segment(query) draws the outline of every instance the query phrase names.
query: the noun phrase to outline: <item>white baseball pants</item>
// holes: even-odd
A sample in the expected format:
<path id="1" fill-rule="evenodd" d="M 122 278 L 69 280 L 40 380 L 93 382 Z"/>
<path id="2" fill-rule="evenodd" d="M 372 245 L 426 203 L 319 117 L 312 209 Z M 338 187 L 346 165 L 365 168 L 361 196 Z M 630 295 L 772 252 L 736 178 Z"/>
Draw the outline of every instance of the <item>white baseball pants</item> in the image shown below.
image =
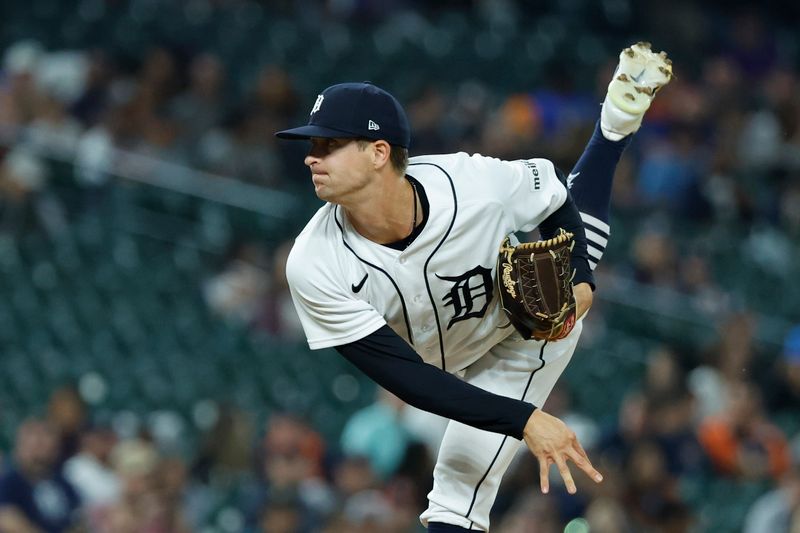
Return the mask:
<path id="1" fill-rule="evenodd" d="M 450 420 L 443 439 L 434 471 L 434 486 L 428 497 L 430 507 L 419 517 L 425 526 L 429 521 L 453 524 L 470 530 L 489 531 L 489 516 L 502 478 L 522 442 L 514 438 L 478 429 Z M 464 380 L 487 391 L 531 402 L 538 407 L 542 406 L 573 355 L 582 329 L 583 321 L 579 320 L 570 335 L 563 340 L 548 343 L 525 341 L 515 334 L 495 346 L 484 356 L 466 369 Z"/>

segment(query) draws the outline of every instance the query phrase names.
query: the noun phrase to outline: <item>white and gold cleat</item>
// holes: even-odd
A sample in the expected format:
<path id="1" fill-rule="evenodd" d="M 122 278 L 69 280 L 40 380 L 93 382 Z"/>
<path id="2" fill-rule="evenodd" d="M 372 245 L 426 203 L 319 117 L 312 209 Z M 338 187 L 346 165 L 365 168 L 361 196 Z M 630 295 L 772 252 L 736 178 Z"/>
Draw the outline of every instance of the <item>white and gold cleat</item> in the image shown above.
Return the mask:
<path id="1" fill-rule="evenodd" d="M 665 52 L 654 53 L 649 42 L 639 42 L 623 50 L 613 78 L 609 85 L 601 114 L 601 127 L 606 138 L 616 141 L 638 130 L 645 114 L 657 92 L 673 78 L 672 63 Z"/>

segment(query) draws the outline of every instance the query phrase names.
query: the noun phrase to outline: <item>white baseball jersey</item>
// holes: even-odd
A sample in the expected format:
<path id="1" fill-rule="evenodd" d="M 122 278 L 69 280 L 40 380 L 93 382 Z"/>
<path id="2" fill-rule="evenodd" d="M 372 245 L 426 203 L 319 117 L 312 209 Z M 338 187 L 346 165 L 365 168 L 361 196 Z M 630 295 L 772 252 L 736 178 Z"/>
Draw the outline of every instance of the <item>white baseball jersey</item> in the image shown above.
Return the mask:
<path id="1" fill-rule="evenodd" d="M 413 346 L 425 361 L 453 373 L 464 369 L 513 332 L 498 302 L 495 273 L 499 245 L 508 233 L 531 230 L 563 204 L 568 195 L 549 160 L 534 159 L 509 162 L 482 156 L 461 153 L 411 158 L 407 173 L 423 185 L 430 205 L 426 226 L 411 244 L 401 251 L 369 241 L 354 230 L 340 206 L 328 203 L 319 210 L 297 238 L 287 263 L 287 274 L 294 302 L 312 350 L 358 341 L 386 324 Z"/>

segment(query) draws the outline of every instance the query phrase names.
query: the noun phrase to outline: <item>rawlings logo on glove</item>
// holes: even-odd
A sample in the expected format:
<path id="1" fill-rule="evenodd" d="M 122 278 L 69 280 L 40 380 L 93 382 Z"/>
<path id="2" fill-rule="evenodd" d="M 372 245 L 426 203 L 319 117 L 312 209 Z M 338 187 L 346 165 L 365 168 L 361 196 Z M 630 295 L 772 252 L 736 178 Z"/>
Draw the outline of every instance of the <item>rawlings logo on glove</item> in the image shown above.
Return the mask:
<path id="1" fill-rule="evenodd" d="M 576 320 L 576 304 L 572 288 L 573 271 L 570 266 L 570 253 L 574 245 L 573 234 L 561 230 L 557 236 L 548 240 L 511 245 L 508 236 L 501 244 L 498 259 L 498 282 L 501 304 L 511 323 L 524 338 L 540 340 L 559 340 L 567 336 L 574 327 Z"/>

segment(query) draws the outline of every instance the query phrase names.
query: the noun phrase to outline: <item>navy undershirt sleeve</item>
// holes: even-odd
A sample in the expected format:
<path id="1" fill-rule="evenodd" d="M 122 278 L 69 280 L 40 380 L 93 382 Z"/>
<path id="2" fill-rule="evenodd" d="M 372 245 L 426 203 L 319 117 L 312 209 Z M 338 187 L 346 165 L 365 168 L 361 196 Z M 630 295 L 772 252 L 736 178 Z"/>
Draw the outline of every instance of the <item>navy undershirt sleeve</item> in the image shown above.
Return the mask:
<path id="1" fill-rule="evenodd" d="M 595 289 L 594 277 L 590 267 L 586 234 L 578 209 L 568 188 L 567 191 L 567 198 L 562 206 L 540 223 L 539 230 L 542 239 L 548 239 L 555 236 L 560 227 L 573 234 L 575 243 L 571 255 L 571 266 L 575 273 L 573 280 L 574 284 L 585 282 L 590 284 L 591 288 Z M 566 179 L 562 171 L 556 167 L 556 173 L 566 188 Z"/>
<path id="2" fill-rule="evenodd" d="M 411 347 L 387 325 L 357 341 L 336 347 L 337 351 L 379 385 L 414 407 L 481 429 L 522 439 L 524 427 L 536 407 L 526 402 L 494 394 L 467 383 L 457 377 L 423 361 Z"/>
<path id="3" fill-rule="evenodd" d="M 599 118 L 592 136 L 571 173 L 574 179 L 570 192 L 580 212 L 585 213 L 609 225 L 610 215 L 610 206 L 614 176 L 617 165 L 624 151 L 635 135 L 631 134 L 619 141 L 612 141 L 604 138 Z"/>

